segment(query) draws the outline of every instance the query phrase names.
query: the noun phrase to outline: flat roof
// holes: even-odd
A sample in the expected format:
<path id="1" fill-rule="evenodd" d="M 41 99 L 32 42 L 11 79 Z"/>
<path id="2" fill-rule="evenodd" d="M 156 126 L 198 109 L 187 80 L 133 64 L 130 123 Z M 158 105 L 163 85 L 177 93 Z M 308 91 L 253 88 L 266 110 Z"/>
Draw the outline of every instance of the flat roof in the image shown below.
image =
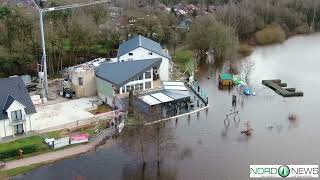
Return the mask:
<path id="1" fill-rule="evenodd" d="M 175 100 L 185 99 L 186 98 L 190 98 L 190 95 L 189 91 L 185 91 L 169 90 L 164 90 L 163 93 L 172 98 Z"/>
<path id="2" fill-rule="evenodd" d="M 160 104 L 162 103 L 158 100 L 149 95 L 147 95 L 139 97 L 140 99 L 149 105 L 152 105 L 150 106 Z"/>
<path id="3" fill-rule="evenodd" d="M 166 86 L 185 86 L 183 82 L 179 81 L 175 82 L 171 81 L 169 82 L 168 80 L 167 82 L 163 82 L 163 85 Z"/>
<path id="4" fill-rule="evenodd" d="M 188 89 L 184 86 L 166 86 L 165 84 L 164 89 L 167 90 L 177 90 L 184 91 L 188 91 Z"/>
<path id="5" fill-rule="evenodd" d="M 163 103 L 169 102 L 174 100 L 174 99 L 162 93 L 154 93 L 156 94 L 151 94 L 149 95 L 155 98 Z"/>

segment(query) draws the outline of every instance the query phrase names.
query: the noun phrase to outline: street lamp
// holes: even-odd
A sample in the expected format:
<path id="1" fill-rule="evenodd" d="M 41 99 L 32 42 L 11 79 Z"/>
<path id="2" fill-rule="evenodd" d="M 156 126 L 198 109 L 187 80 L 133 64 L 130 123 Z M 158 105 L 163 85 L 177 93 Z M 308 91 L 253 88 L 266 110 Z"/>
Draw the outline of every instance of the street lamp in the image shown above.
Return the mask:
<path id="1" fill-rule="evenodd" d="M 55 7 L 45 8 L 40 7 L 34 0 L 31 0 L 32 2 L 36 7 L 39 12 L 40 26 L 42 50 L 42 57 L 40 70 L 39 74 L 41 89 L 41 94 L 42 98 L 46 100 L 48 97 L 48 84 L 47 65 L 46 53 L 45 44 L 44 32 L 43 13 L 45 12 L 56 11 L 61 10 L 70 9 L 78 7 L 82 7 L 92 5 L 111 2 L 108 0 L 97 1 L 89 3 L 74 4 L 62 6 Z M 44 2 L 44 0 L 40 0 L 40 4 L 42 2 Z"/>

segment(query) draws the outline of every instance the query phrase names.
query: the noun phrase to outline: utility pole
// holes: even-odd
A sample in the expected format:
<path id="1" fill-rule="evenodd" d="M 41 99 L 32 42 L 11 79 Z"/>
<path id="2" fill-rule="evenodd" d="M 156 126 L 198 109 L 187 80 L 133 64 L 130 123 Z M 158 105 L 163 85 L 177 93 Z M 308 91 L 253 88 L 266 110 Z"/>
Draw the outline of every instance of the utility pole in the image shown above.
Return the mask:
<path id="1" fill-rule="evenodd" d="M 40 9 L 39 11 L 40 21 L 41 38 L 42 46 L 42 58 L 41 65 L 44 67 L 41 67 L 43 72 L 44 78 L 43 80 L 43 84 L 42 89 L 44 86 L 44 91 L 42 95 L 43 97 L 41 98 L 47 98 L 48 96 L 48 80 L 47 71 L 46 54 L 45 44 L 44 31 L 43 18 L 43 14 Z"/>
<path id="2" fill-rule="evenodd" d="M 107 3 L 111 0 L 94 1 L 96 2 L 78 4 L 74 4 L 62 6 L 46 8 L 42 7 L 35 2 L 35 0 L 31 0 L 39 12 L 40 26 L 41 37 L 42 47 L 42 56 L 41 65 L 39 73 L 40 84 L 41 94 L 41 98 L 45 101 L 47 100 L 48 96 L 48 81 L 47 66 L 47 62 L 45 44 L 43 15 L 44 12 L 56 11 L 61 10 L 70 9 L 78 7 L 82 7 L 92 5 L 104 3 Z M 40 0 L 40 4 L 41 4 L 47 0 Z"/>

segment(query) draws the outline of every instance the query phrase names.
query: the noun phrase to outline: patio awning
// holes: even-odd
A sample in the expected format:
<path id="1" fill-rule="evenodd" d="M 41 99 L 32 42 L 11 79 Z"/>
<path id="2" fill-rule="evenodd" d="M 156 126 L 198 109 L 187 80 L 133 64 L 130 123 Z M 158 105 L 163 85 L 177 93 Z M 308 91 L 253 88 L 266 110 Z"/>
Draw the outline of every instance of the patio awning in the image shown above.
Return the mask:
<path id="1" fill-rule="evenodd" d="M 185 91 L 169 90 L 164 90 L 163 93 L 172 98 L 175 100 L 179 100 L 183 99 L 190 98 L 190 94 L 189 91 Z"/>
<path id="2" fill-rule="evenodd" d="M 162 93 L 154 93 L 156 94 L 151 94 L 149 95 L 155 98 L 163 103 L 169 102 L 175 100 L 170 97 Z"/>
<path id="3" fill-rule="evenodd" d="M 147 104 L 151 106 L 154 105 L 161 104 L 161 102 L 153 97 L 149 95 L 144 95 L 146 96 L 142 96 L 138 98 L 140 99 L 146 103 Z"/>
<path id="4" fill-rule="evenodd" d="M 182 86 L 164 86 L 164 89 L 167 90 L 177 90 L 184 91 L 188 91 L 188 90 L 184 85 Z"/>
<path id="5" fill-rule="evenodd" d="M 180 81 L 175 81 L 177 82 L 171 81 L 170 81 L 163 82 L 163 85 L 166 86 L 184 86 L 184 83 Z"/>

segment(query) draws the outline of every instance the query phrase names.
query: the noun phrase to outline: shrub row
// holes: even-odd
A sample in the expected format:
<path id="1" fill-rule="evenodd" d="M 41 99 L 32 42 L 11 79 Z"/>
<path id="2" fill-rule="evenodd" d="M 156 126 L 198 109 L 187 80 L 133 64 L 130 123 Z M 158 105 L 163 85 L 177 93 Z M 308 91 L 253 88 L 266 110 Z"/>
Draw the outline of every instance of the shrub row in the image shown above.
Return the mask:
<path id="1" fill-rule="evenodd" d="M 274 26 L 269 26 L 262 30 L 257 32 L 255 35 L 256 39 L 258 44 L 262 45 L 266 45 L 276 43 L 280 43 L 284 41 L 286 37 L 286 35 L 284 31 L 281 27 L 277 25 L 272 25 Z"/>
<path id="2" fill-rule="evenodd" d="M 22 147 L 18 149 L 12 149 L 1 152 L 0 153 L 0 159 L 2 160 L 15 157 L 18 157 L 18 150 L 21 149 L 23 150 L 23 154 L 28 154 L 33 153 L 37 151 L 37 146 L 35 145 L 28 145 L 23 147 Z"/>

